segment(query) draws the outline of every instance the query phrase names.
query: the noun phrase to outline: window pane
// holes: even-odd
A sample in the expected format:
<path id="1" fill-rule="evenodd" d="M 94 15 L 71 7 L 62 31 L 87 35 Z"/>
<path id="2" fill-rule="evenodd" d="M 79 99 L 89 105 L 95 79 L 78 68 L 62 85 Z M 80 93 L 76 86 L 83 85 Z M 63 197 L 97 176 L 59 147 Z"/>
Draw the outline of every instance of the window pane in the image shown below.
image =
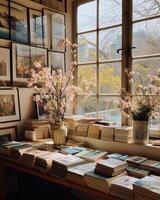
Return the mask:
<path id="1" fill-rule="evenodd" d="M 96 117 L 96 97 L 90 96 L 92 97 L 87 98 L 89 99 L 84 99 L 84 98 L 79 102 L 78 107 L 78 114 L 85 115 L 83 116 L 90 117 Z"/>
<path id="2" fill-rule="evenodd" d="M 99 24 L 100 28 L 110 26 L 117 24 L 120 24 L 122 21 L 122 0 L 100 0 L 99 3 Z"/>
<path id="3" fill-rule="evenodd" d="M 145 86 L 148 83 L 149 79 L 147 75 L 152 75 L 156 73 L 156 72 L 159 68 L 160 58 L 156 59 L 151 59 L 135 60 L 133 62 L 133 71 L 138 72 L 138 73 L 142 79 L 142 80 L 144 83 Z M 139 81 L 135 81 L 137 82 L 133 84 L 133 92 L 135 88 L 135 87 L 140 84 L 142 83 Z"/>
<path id="4" fill-rule="evenodd" d="M 159 19 L 149 20 L 134 24 L 133 29 L 133 46 L 136 46 L 136 48 L 137 49 L 133 50 L 133 55 L 136 56 L 152 54 L 160 53 L 160 17 Z"/>
<path id="5" fill-rule="evenodd" d="M 80 63 L 91 62 L 95 62 L 97 58 L 96 47 L 96 34 L 94 31 L 93 33 L 83 34 L 78 36 L 78 62 Z"/>
<path id="6" fill-rule="evenodd" d="M 104 94 L 104 93 L 108 94 L 112 94 L 119 93 L 120 92 L 121 82 L 121 63 L 109 63 L 105 64 L 100 64 L 99 69 L 99 73 L 100 89 L 100 93 Z"/>
<path id="7" fill-rule="evenodd" d="M 100 42 L 99 47 L 99 57 L 100 61 L 110 60 L 117 59 L 121 58 L 121 55 L 117 53 L 117 49 L 121 48 L 122 46 L 122 38 L 121 27 L 117 28 L 115 28 L 103 31 L 100 31 L 99 35 L 100 39 L 99 37 Z"/>
<path id="8" fill-rule="evenodd" d="M 78 6 L 78 27 L 77 25 L 78 32 L 82 32 L 91 30 L 96 29 L 96 20 L 97 22 L 96 18 L 97 16 L 96 12 L 97 8 L 96 7 L 96 1 L 94 1 L 92 2 L 83 4 L 83 5 Z"/>
<path id="9" fill-rule="evenodd" d="M 111 121 L 116 123 L 120 123 L 121 121 L 121 113 L 119 108 L 118 107 L 120 99 L 119 97 L 100 97 L 99 108 L 100 112 L 99 110 L 99 117 L 103 119 L 104 120 Z"/>
<path id="10" fill-rule="evenodd" d="M 155 0 L 133 0 L 133 16 L 134 20 L 136 19 L 148 17 L 154 15 L 160 14 L 160 1 L 158 0 L 159 1 Z"/>
<path id="11" fill-rule="evenodd" d="M 79 86 L 82 88 L 84 88 L 84 85 L 86 81 L 93 81 L 93 79 L 96 80 L 96 65 L 85 65 L 81 66 L 78 66 L 78 78 Z M 88 92 L 92 92 L 96 93 L 96 88 L 95 87 L 93 88 Z"/>

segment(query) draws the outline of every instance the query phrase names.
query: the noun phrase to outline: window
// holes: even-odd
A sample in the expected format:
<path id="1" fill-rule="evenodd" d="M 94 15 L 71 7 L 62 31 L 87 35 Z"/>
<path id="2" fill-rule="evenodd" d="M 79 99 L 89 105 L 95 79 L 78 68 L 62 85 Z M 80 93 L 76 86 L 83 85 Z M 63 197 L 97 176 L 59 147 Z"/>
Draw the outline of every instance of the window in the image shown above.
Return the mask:
<path id="1" fill-rule="evenodd" d="M 77 0 L 76 8 L 77 26 L 75 35 L 79 46 L 78 51 L 78 80 L 80 85 L 84 78 L 91 79 L 89 78 L 96 77 L 96 88 L 92 91 L 93 93 L 92 97 L 87 100 L 80 103 L 78 109 L 78 113 L 88 116 L 98 116 L 106 120 L 113 121 L 117 123 L 121 123 L 121 114 L 118 108 L 119 92 L 122 86 L 131 91 L 127 77 L 124 71 L 126 67 L 141 74 L 144 83 L 147 83 L 148 79 L 147 74 L 153 74 L 159 68 L 160 58 L 160 2 L 156 0 L 99 0 L 85 1 Z M 160 119 L 150 123 L 155 124 L 160 123 Z M 135 85 L 132 85 L 132 91 L 134 92 Z M 123 50 L 117 53 L 118 49 Z M 128 122 L 122 122 L 126 124 Z"/>
<path id="2" fill-rule="evenodd" d="M 78 113 L 83 114 L 90 117 L 97 116 L 106 120 L 115 122 L 120 123 L 121 119 L 121 115 L 118 107 L 119 93 L 121 86 L 121 54 L 117 54 L 117 49 L 122 48 L 122 0 L 101 0 L 97 1 L 95 0 L 87 3 L 82 4 L 77 6 L 77 28 L 78 56 L 78 82 L 80 86 L 84 79 L 90 79 L 94 77 L 96 81 L 96 88 L 94 88 L 92 92 L 92 96 L 86 100 L 80 101 L 78 108 Z"/>
<path id="3" fill-rule="evenodd" d="M 160 65 L 160 1 L 154 0 L 133 0 L 133 8 L 132 31 L 133 35 L 132 42 L 136 49 L 133 50 L 132 54 L 133 58 L 132 67 L 133 71 L 139 72 L 141 76 L 144 83 L 145 85 L 148 81 L 148 79 L 147 75 L 150 74 L 154 74 L 158 69 Z M 158 126 L 160 123 L 160 118 L 153 121 L 151 121 L 151 126 Z M 133 86 L 133 91 L 134 89 L 134 84 Z"/>

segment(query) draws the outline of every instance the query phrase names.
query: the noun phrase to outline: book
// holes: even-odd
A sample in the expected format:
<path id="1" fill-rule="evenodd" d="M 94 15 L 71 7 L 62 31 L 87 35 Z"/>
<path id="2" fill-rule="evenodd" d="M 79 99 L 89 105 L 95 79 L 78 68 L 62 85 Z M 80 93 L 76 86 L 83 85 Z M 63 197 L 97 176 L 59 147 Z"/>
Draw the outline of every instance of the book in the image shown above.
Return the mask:
<path id="1" fill-rule="evenodd" d="M 158 161 L 148 159 L 140 163 L 140 168 L 145 169 L 151 171 L 153 170 L 153 168 L 160 164 L 160 162 Z"/>
<path id="2" fill-rule="evenodd" d="M 34 164 L 33 168 L 43 172 L 46 173 L 49 171 L 52 165 L 52 161 L 55 159 L 60 158 L 64 156 L 64 154 L 58 153 L 58 151 L 53 152 L 43 151 L 45 152 L 39 155 L 36 155 Z"/>
<path id="3" fill-rule="evenodd" d="M 130 200 L 134 199 L 133 188 L 133 183 L 137 181 L 139 179 L 129 176 L 125 175 L 120 177 L 119 178 L 119 179 L 115 181 L 112 182 L 111 187 L 111 194 L 119 198 L 125 199 L 126 200 Z"/>
<path id="4" fill-rule="evenodd" d="M 74 155 L 86 150 L 88 148 L 82 147 L 65 147 L 61 149 L 60 152 L 64 154 L 69 154 Z"/>
<path id="5" fill-rule="evenodd" d="M 81 136 L 86 137 L 88 132 L 89 125 L 87 124 L 80 124 L 82 125 L 78 124 L 77 127 L 75 134 L 77 136 Z"/>
<path id="6" fill-rule="evenodd" d="M 128 126 L 119 126 L 115 127 L 115 141 L 121 142 L 130 143 L 133 141 L 133 128 Z"/>
<path id="7" fill-rule="evenodd" d="M 117 159 L 111 158 L 107 158 L 109 159 L 106 159 L 98 161 L 95 169 L 95 172 L 103 175 L 114 176 L 115 176 L 119 174 L 126 170 L 127 166 L 127 165 L 125 161 L 122 161 Z"/>
<path id="8" fill-rule="evenodd" d="M 74 155 L 81 158 L 82 158 L 87 154 L 93 152 L 95 150 L 91 149 L 88 149 L 87 147 L 87 149 L 80 152 Z"/>
<path id="9" fill-rule="evenodd" d="M 94 162 L 102 158 L 105 158 L 107 154 L 107 152 L 106 151 L 98 150 L 93 150 L 87 153 L 88 154 L 81 155 L 81 159 L 82 158 L 88 161 L 93 162 Z"/>
<path id="10" fill-rule="evenodd" d="M 135 194 L 138 193 L 142 195 L 142 196 L 151 197 L 153 198 L 151 199 L 159 200 L 160 198 L 160 177 L 156 176 L 147 176 L 137 181 L 133 184 L 133 190 Z"/>
<path id="11" fill-rule="evenodd" d="M 102 175 L 98 174 L 93 171 L 89 172 L 88 172 L 84 174 L 84 178 L 86 182 L 87 186 L 88 187 L 98 190 L 105 193 L 109 193 L 110 191 L 110 187 L 112 182 L 119 178 L 121 176 L 127 173 L 125 173 L 125 172 L 114 177 L 108 177 L 110 176 Z"/>
<path id="12" fill-rule="evenodd" d="M 113 158 L 118 159 L 124 161 L 128 160 L 129 158 L 129 156 L 125 154 L 115 153 L 107 155 L 107 158 Z"/>
<path id="13" fill-rule="evenodd" d="M 137 166 L 135 165 L 139 166 L 138 165 L 148 159 L 146 157 L 138 156 L 131 156 L 127 161 L 130 166 L 132 165 L 133 166 Z"/>
<path id="14" fill-rule="evenodd" d="M 11 147 L 17 146 L 22 144 L 21 143 L 16 141 L 8 141 L 10 142 L 5 142 L 0 144 L 0 154 L 7 156 L 11 155 L 10 154 L 10 151 Z"/>
<path id="15" fill-rule="evenodd" d="M 67 174 L 66 179 L 77 184 L 84 185 L 85 187 L 86 183 L 84 177 L 85 172 L 86 173 L 94 170 L 96 163 L 84 163 L 86 164 L 82 164 L 74 167 L 69 168 Z"/>
<path id="16" fill-rule="evenodd" d="M 110 141 L 114 141 L 115 133 L 115 127 L 117 126 L 101 126 L 101 137 L 99 137 L 103 140 Z"/>
<path id="17" fill-rule="evenodd" d="M 150 173 L 148 170 L 146 170 L 134 167 L 129 166 L 128 168 L 127 166 L 127 171 L 128 175 L 139 178 L 142 178 L 151 174 Z"/>
<path id="18" fill-rule="evenodd" d="M 52 160 L 51 171 L 50 169 L 51 174 L 55 175 L 62 178 L 65 178 L 67 174 L 68 169 L 71 167 L 85 163 L 85 160 L 75 156 L 71 155 L 67 155 L 63 154 L 63 156 L 55 158 Z"/>
<path id="19" fill-rule="evenodd" d="M 34 164 L 35 160 L 36 157 L 40 156 L 40 157 L 44 155 L 46 155 L 48 154 L 44 151 L 36 149 L 31 149 L 33 150 L 30 150 L 24 153 L 23 154 L 20 159 L 22 165 L 24 165 L 30 168 L 32 168 Z"/>
<path id="20" fill-rule="evenodd" d="M 92 138 L 99 139 L 100 137 L 100 131 L 101 125 L 95 124 L 91 124 L 93 125 L 89 125 L 87 137 Z"/>
<path id="21" fill-rule="evenodd" d="M 21 145 L 16 146 L 12 146 L 10 149 L 10 155 L 11 157 L 16 159 L 20 159 L 23 154 L 24 153 L 28 151 L 37 148 L 31 145 L 32 144 L 24 143 L 19 144 Z"/>

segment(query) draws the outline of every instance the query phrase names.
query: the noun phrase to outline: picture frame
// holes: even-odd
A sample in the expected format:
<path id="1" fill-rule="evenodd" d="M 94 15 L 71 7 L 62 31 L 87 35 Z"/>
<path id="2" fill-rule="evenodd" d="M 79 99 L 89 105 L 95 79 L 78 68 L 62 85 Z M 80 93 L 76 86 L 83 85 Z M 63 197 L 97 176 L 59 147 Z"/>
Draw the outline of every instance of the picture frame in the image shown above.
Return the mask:
<path id="1" fill-rule="evenodd" d="M 45 110 L 45 106 L 47 102 L 46 99 L 41 99 L 40 101 L 36 101 L 35 104 L 36 110 L 36 114 L 38 119 L 46 119 L 50 118 L 50 113 Z M 36 95 L 35 93 L 34 96 Z"/>
<path id="2" fill-rule="evenodd" d="M 15 141 L 17 138 L 17 126 L 10 126 L 12 127 L 8 127 L 0 128 L 0 143 L 3 142 L 11 141 Z"/>
<path id="3" fill-rule="evenodd" d="M 4 90 L 0 90 L 0 123 L 8 122 L 19 121 L 20 121 L 21 118 L 20 111 L 19 94 L 18 89 L 8 89 Z"/>
<path id="4" fill-rule="evenodd" d="M 25 43 L 29 43 L 29 35 L 28 18 L 28 11 L 27 7 L 25 7 L 16 3 L 12 2 L 10 2 L 10 17 L 11 39 L 12 41 L 16 41 Z"/>
<path id="5" fill-rule="evenodd" d="M 47 49 L 39 47 L 31 46 L 30 47 L 31 63 L 31 68 L 35 70 L 36 70 L 36 66 L 39 65 L 43 66 L 41 67 L 46 67 L 48 65 L 48 61 L 47 57 L 48 57 L 47 53 Z"/>
<path id="6" fill-rule="evenodd" d="M 48 60 L 47 49 L 40 47 L 28 45 L 17 43 L 12 43 L 12 61 L 13 65 L 12 74 L 12 79 L 13 85 L 26 87 L 28 80 L 30 77 L 30 70 L 32 69 L 36 70 L 36 65 L 42 65 L 42 67 L 44 67 L 48 65 Z"/>
<path id="7" fill-rule="evenodd" d="M 60 69 L 63 71 L 61 72 L 65 72 L 66 68 L 65 67 L 65 53 L 50 51 L 48 51 L 48 64 L 51 69 L 51 70 L 55 70 Z"/>
<path id="8" fill-rule="evenodd" d="M 41 0 L 41 3 L 46 6 L 53 9 L 57 10 L 61 12 L 67 12 L 67 9 L 66 0 Z"/>
<path id="9" fill-rule="evenodd" d="M 38 11 L 39 10 L 29 9 L 29 13 L 30 27 L 30 43 L 36 45 L 40 46 L 44 46 L 43 41 L 43 27 L 42 12 Z"/>
<path id="10" fill-rule="evenodd" d="M 23 86 L 27 83 L 27 79 L 31 76 L 28 75 L 30 75 L 29 70 L 30 72 L 30 47 L 31 46 L 18 43 L 12 43 L 12 76 L 12 81 L 14 85 Z"/>
<path id="11" fill-rule="evenodd" d="M 44 39 L 44 43 L 45 47 L 46 47 L 55 51 L 65 52 L 65 46 L 63 49 L 60 45 L 60 42 L 66 38 L 66 19 L 64 14 L 56 12 L 54 12 L 51 10 L 47 9 L 43 9 L 43 27 Z"/>
<path id="12" fill-rule="evenodd" d="M 10 5 L 10 1 L 5 0 L 1 0 L 0 3 L 0 38 L 5 39 L 9 39 L 10 37 L 10 21 L 9 23 L 10 19 L 9 21 L 10 17 L 10 9 L 9 11 Z"/>
<path id="13" fill-rule="evenodd" d="M 10 54 L 10 49 L 5 47 L 1 47 L 0 45 L 0 53 L 1 51 L 0 56 L 0 85 L 3 86 L 10 85 L 11 81 L 11 69 Z"/>

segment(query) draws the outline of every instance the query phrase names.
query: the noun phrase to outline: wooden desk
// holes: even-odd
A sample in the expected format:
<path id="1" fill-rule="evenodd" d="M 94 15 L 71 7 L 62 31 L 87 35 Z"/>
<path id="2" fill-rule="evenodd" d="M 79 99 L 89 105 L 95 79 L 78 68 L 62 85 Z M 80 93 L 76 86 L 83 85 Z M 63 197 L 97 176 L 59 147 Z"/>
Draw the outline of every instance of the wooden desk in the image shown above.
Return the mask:
<path id="1" fill-rule="evenodd" d="M 118 198 L 93 189 L 76 184 L 54 176 L 37 171 L 33 169 L 31 169 L 21 165 L 20 164 L 19 162 L 15 160 L 15 161 L 10 159 L 6 157 L 0 156 L 0 200 L 6 200 L 5 193 L 5 185 L 4 187 L 5 179 L 5 172 L 8 167 L 19 171 L 24 173 L 38 177 L 49 182 L 58 184 L 67 188 L 70 188 L 75 189 L 81 192 L 87 193 L 88 195 L 90 194 L 95 195 L 97 196 L 99 200 L 103 199 L 110 200 L 118 200 Z"/>

